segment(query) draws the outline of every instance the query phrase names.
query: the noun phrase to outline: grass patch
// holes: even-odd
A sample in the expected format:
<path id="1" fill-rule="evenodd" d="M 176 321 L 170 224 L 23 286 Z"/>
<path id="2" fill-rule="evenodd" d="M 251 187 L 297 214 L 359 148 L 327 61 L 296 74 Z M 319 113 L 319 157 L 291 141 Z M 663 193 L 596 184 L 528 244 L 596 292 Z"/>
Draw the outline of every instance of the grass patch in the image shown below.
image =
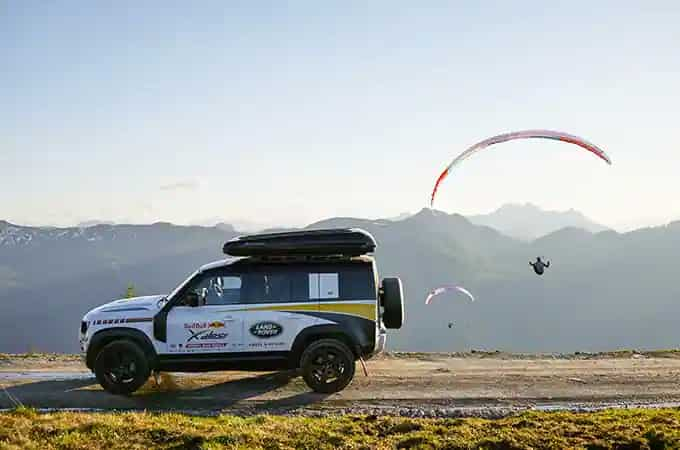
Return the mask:
<path id="1" fill-rule="evenodd" d="M 37 352 L 29 352 L 27 353 L 18 353 L 14 354 L 10 353 L 0 353 L 0 360 L 5 360 L 9 361 L 16 360 L 32 360 L 55 361 L 65 361 L 63 362 L 79 361 L 83 358 L 78 354 L 51 353 Z"/>
<path id="2" fill-rule="evenodd" d="M 179 414 L 127 413 L 72 413 L 66 412 L 42 414 L 26 408 L 0 414 L 0 448 L 135 449 L 157 448 L 234 449 L 308 449 L 365 448 L 388 449 L 401 448 L 496 449 L 562 448 L 615 449 L 656 449 L 680 447 L 680 410 L 672 409 L 644 410 L 612 410 L 593 413 L 559 413 L 529 412 L 513 417 L 497 420 L 473 419 L 411 419 L 392 417 L 337 416 L 324 418 L 261 416 L 243 418 L 234 416 L 196 417 Z"/>

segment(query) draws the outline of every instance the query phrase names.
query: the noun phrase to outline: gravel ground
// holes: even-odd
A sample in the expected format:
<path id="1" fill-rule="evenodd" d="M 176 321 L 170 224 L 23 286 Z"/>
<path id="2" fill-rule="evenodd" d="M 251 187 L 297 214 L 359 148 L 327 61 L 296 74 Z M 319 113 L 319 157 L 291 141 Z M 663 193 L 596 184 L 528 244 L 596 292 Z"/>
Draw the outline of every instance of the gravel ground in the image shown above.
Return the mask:
<path id="1" fill-rule="evenodd" d="M 677 351 L 661 352 L 616 352 L 600 354 L 522 355 L 487 352 L 447 354 L 412 353 L 387 355 L 368 361 L 368 378 L 359 369 L 353 383 L 341 393 L 329 395 L 311 393 L 302 380 L 293 373 L 220 372 L 197 374 L 162 374 L 159 386 L 152 380 L 132 397 L 117 397 L 104 393 L 79 359 L 73 356 L 43 355 L 26 356 L 0 355 L 0 409 L 13 407 L 11 396 L 26 405 L 46 410 L 61 409 L 88 410 L 171 410 L 203 415 L 226 413 L 243 415 L 260 414 L 300 414 L 312 416 L 334 414 L 396 415 L 410 417 L 502 417 L 530 409 L 588 411 L 606 408 L 652 407 L 680 407 L 680 356 Z"/>

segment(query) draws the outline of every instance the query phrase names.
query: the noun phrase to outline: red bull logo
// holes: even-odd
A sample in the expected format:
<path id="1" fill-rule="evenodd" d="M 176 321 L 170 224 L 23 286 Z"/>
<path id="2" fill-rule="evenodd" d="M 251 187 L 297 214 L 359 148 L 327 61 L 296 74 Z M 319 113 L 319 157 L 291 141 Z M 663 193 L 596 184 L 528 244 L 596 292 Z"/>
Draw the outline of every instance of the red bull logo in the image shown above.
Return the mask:
<path id="1" fill-rule="evenodd" d="M 226 324 L 222 321 L 213 321 L 209 322 L 199 322 L 185 323 L 184 326 L 185 329 L 205 329 L 209 328 L 213 329 L 220 328 L 224 328 Z"/>

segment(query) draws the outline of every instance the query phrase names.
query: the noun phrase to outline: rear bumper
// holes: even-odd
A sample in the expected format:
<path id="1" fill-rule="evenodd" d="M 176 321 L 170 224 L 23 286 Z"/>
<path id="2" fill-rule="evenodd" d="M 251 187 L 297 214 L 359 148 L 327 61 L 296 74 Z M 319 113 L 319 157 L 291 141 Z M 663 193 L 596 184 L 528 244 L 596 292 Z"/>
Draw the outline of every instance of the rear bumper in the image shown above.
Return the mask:
<path id="1" fill-rule="evenodd" d="M 377 354 L 382 353 L 385 349 L 387 334 L 386 330 L 384 329 L 379 329 L 378 331 L 377 329 L 376 341 L 375 345 L 374 354 Z"/>

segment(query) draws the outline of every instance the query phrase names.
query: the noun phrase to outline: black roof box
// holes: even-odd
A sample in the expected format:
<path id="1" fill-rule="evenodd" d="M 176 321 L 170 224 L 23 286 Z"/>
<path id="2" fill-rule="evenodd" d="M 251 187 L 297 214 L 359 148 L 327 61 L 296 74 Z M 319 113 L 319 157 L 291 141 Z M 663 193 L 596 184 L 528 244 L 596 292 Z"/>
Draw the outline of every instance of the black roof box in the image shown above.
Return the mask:
<path id="1" fill-rule="evenodd" d="M 373 252 L 376 246 L 375 239 L 366 231 L 359 229 L 326 229 L 318 230 L 287 232 L 241 236 L 224 243 L 223 252 L 228 255 L 235 256 L 271 256 L 294 255 L 334 255 L 357 256 Z"/>

